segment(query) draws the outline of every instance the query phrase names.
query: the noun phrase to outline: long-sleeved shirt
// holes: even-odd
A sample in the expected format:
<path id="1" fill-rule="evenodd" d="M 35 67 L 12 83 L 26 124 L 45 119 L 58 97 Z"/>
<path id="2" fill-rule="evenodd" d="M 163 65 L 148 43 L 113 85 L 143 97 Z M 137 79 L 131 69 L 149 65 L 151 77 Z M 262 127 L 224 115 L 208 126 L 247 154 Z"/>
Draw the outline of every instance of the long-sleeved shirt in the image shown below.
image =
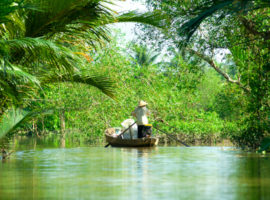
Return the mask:
<path id="1" fill-rule="evenodd" d="M 150 112 L 146 107 L 137 107 L 132 113 L 132 115 L 136 117 L 137 119 L 137 125 L 143 125 L 148 124 L 148 120 L 147 116 L 151 113 Z"/>

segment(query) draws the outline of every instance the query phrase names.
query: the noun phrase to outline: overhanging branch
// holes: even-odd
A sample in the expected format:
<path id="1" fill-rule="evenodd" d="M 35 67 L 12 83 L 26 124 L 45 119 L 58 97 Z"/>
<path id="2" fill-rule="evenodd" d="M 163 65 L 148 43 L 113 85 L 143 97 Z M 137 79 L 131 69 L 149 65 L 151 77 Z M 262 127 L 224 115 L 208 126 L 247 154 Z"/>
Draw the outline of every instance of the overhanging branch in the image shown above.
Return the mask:
<path id="1" fill-rule="evenodd" d="M 193 49 L 188 48 L 185 50 L 187 50 L 191 53 L 198 56 L 199 57 L 205 61 L 217 72 L 225 78 L 228 82 L 239 85 L 245 92 L 249 93 L 250 91 L 249 89 L 243 86 L 240 82 L 240 80 L 236 80 L 232 79 L 229 75 L 220 69 L 211 58 L 205 55 L 198 51 L 193 50 Z"/>

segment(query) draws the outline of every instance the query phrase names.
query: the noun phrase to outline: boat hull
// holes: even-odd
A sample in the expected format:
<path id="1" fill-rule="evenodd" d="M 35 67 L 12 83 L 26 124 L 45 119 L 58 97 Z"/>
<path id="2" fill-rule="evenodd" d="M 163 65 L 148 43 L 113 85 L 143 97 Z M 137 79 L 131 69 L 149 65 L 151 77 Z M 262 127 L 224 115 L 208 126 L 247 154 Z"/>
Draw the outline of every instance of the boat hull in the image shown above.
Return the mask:
<path id="1" fill-rule="evenodd" d="M 110 144 L 111 146 L 118 147 L 150 147 L 157 146 L 159 141 L 158 138 L 146 138 L 132 139 L 128 139 L 116 138 L 109 135 L 105 134 L 106 138 L 106 142 Z"/>

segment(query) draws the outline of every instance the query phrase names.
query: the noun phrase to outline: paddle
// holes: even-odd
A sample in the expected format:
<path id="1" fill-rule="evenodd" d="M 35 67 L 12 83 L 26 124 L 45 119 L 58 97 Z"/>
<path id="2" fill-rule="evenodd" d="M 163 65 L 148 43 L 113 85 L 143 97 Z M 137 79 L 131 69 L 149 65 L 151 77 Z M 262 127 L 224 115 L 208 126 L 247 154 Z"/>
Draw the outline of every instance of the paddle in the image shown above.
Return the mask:
<path id="1" fill-rule="evenodd" d="M 190 146 L 186 144 L 177 138 L 175 138 L 166 132 L 162 130 L 161 130 L 158 128 L 153 126 L 154 128 L 163 133 L 164 133 L 171 138 L 177 141 L 187 147 L 191 147 Z"/>
<path id="2" fill-rule="evenodd" d="M 116 137 L 120 137 L 122 135 L 128 130 L 135 124 L 136 124 L 137 121 L 136 121 L 132 124 L 120 134 Z M 106 148 L 111 145 L 110 144 L 109 142 L 108 144 L 104 146 Z"/>

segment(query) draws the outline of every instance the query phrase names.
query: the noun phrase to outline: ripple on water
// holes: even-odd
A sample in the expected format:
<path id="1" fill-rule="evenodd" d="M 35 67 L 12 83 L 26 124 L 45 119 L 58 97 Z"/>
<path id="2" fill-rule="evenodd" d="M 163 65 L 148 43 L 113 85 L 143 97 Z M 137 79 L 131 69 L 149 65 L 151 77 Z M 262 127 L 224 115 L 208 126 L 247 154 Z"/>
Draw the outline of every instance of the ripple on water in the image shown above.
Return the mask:
<path id="1" fill-rule="evenodd" d="M 1 163 L 0 182 L 0 191 L 2 199 L 17 199 L 23 196 L 27 199 L 53 199 L 57 198 L 64 199 L 126 199 L 174 199 L 227 199 L 267 199 L 270 195 L 270 161 L 269 156 L 261 157 L 256 154 L 243 152 L 231 148 L 211 147 L 163 147 L 143 149 L 129 148 L 120 148 L 86 147 L 85 148 L 43 149 L 19 151 L 15 153 L 10 162 Z"/>

